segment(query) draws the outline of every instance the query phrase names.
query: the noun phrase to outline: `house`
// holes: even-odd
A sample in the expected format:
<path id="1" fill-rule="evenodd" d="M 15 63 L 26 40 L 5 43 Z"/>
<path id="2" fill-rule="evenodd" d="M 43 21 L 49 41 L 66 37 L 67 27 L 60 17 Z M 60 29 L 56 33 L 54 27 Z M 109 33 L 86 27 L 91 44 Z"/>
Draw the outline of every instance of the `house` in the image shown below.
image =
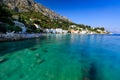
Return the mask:
<path id="1" fill-rule="evenodd" d="M 78 26 L 75 25 L 70 25 L 69 28 L 74 28 Z"/>
<path id="2" fill-rule="evenodd" d="M 70 29 L 72 30 L 69 32 L 74 33 L 79 33 L 79 30 Z"/>
<path id="3" fill-rule="evenodd" d="M 55 29 L 51 29 L 51 33 L 55 34 L 56 32 L 56 30 Z"/>
<path id="4" fill-rule="evenodd" d="M 80 34 L 86 34 L 88 32 L 86 30 L 82 30 L 81 32 L 80 30 Z"/>
<path id="5" fill-rule="evenodd" d="M 54 29 L 57 31 L 55 32 L 61 34 L 62 33 L 62 29 L 60 28 Z"/>
<path id="6" fill-rule="evenodd" d="M 50 28 L 52 29 L 44 29 L 43 32 L 48 33 L 54 33 L 52 34 L 58 33 L 56 34 L 68 33 L 68 31 L 67 30 L 63 30 L 60 28 L 54 29 Z"/>
<path id="7" fill-rule="evenodd" d="M 62 30 L 62 33 L 66 34 L 67 32 L 68 34 L 68 30 Z"/>
<path id="8" fill-rule="evenodd" d="M 50 33 L 52 31 L 49 29 L 44 29 L 43 32 L 46 33 Z"/>

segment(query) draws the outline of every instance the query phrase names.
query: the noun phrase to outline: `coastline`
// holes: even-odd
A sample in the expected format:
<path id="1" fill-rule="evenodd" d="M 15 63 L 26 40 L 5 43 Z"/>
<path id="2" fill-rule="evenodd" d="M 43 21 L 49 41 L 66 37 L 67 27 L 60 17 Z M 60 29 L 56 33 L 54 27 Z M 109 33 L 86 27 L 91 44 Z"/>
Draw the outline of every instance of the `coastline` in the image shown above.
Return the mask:
<path id="1" fill-rule="evenodd" d="M 5 42 L 12 41 L 16 41 L 29 39 L 38 38 L 43 35 L 46 35 L 43 33 L 35 33 L 37 34 L 33 33 L 31 34 L 0 34 L 0 42 Z"/>
<path id="2" fill-rule="evenodd" d="M 31 34 L 27 33 L 25 34 L 0 34 L 0 42 L 4 42 L 15 41 L 23 40 L 30 39 L 38 38 L 44 35 L 48 34 L 50 33 L 33 33 Z M 71 34 L 77 34 L 75 33 L 70 33 Z M 90 35 L 95 35 L 93 34 L 87 34 Z M 79 35 L 83 35 L 85 34 L 81 34 Z M 102 35 L 104 35 L 103 33 Z M 69 34 L 69 33 L 68 33 L 68 34 Z"/>

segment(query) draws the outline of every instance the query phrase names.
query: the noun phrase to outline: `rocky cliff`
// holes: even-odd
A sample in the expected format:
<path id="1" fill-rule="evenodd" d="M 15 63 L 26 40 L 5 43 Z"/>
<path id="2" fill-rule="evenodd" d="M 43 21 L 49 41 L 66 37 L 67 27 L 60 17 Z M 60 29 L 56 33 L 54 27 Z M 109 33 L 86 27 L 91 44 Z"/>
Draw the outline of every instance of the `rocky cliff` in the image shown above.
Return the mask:
<path id="1" fill-rule="evenodd" d="M 33 0 L 0 0 L 0 3 L 3 3 L 9 6 L 9 8 L 17 12 L 32 12 L 30 11 L 34 12 L 32 11 L 37 12 L 39 12 L 46 16 L 47 16 L 52 19 L 61 19 L 67 21 L 71 21 L 65 17 L 60 15 L 45 7 L 39 3 L 38 3 Z"/>

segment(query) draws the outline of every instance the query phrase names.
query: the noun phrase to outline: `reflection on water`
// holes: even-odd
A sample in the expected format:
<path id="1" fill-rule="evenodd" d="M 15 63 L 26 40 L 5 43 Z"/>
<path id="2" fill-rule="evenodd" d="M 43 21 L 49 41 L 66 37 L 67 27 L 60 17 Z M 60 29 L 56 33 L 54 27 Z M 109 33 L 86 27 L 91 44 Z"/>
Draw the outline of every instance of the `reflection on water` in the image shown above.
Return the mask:
<path id="1" fill-rule="evenodd" d="M 12 42 L 0 43 L 0 55 L 3 55 L 1 56 L 4 60 L 1 59 L 0 64 L 0 80 L 120 80 L 120 75 L 119 77 L 120 69 L 120 54 L 119 49 L 120 45 L 119 40 L 120 40 L 120 36 L 108 35 L 83 35 L 73 34 L 63 35 L 57 34 L 59 35 L 52 34 L 54 35 L 47 35 L 42 37 L 38 39 L 34 39 L 22 41 Z M 9 52 L 9 56 L 5 57 L 7 56 Z"/>

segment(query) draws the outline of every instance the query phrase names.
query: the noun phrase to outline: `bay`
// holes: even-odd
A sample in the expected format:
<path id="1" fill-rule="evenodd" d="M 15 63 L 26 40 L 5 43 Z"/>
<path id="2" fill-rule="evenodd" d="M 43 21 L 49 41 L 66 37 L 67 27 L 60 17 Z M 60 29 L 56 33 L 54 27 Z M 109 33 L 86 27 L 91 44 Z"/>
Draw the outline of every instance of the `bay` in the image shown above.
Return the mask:
<path id="1" fill-rule="evenodd" d="M 27 40 L 11 42 L 8 42 L 0 43 L 0 59 L 4 59 L 5 60 L 0 62 L 0 80 L 120 80 L 120 75 L 119 77 L 120 69 L 120 41 L 120 36 L 119 34 L 115 35 L 116 34 L 101 35 L 95 34 L 97 35 L 90 35 L 70 34 L 46 34 L 46 35 L 39 37 L 41 38 Z"/>

